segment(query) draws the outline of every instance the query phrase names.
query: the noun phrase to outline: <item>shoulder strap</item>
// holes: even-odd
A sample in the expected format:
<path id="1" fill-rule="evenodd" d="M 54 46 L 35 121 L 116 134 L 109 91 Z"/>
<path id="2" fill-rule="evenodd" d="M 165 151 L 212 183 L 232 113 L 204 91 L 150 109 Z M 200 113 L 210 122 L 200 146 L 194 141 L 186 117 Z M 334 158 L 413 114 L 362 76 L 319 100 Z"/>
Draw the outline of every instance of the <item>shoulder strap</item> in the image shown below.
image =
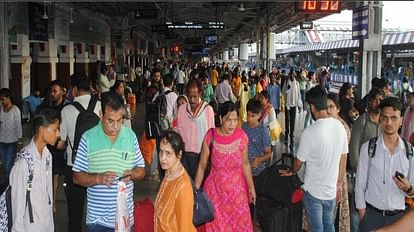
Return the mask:
<path id="1" fill-rule="evenodd" d="M 97 101 L 98 100 L 94 97 L 92 95 L 88 105 L 87 112 L 93 112 L 95 108 Z"/>
<path id="2" fill-rule="evenodd" d="M 79 112 L 83 112 L 86 111 L 83 107 L 79 102 L 73 102 L 72 104 Z"/>
<path id="3" fill-rule="evenodd" d="M 30 223 L 32 223 L 34 222 L 33 217 L 33 212 L 30 195 L 32 189 L 33 173 L 34 167 L 33 158 L 31 154 L 27 151 L 24 149 L 23 149 L 17 154 L 17 158 L 19 159 L 23 159 L 27 162 L 28 166 L 28 178 L 26 192 L 26 206 L 28 207 Z"/>
<path id="4" fill-rule="evenodd" d="M 368 150 L 368 154 L 369 158 L 373 158 L 375 156 L 376 148 L 376 144 L 378 137 L 373 137 L 375 138 L 371 138 L 369 141 Z"/>
<path id="5" fill-rule="evenodd" d="M 409 161 L 413 156 L 413 148 L 411 144 L 409 142 L 402 138 L 402 140 L 403 140 L 406 151 L 406 156 Z"/>

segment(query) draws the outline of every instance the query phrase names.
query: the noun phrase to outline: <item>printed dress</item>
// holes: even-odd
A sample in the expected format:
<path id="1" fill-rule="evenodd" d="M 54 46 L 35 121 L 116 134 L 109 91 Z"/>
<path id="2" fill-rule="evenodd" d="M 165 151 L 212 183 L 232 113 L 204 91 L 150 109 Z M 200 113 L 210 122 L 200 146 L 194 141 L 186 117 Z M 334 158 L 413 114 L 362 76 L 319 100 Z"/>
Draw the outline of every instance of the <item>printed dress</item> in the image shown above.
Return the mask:
<path id="1" fill-rule="evenodd" d="M 217 130 L 213 128 L 206 133 L 205 140 L 209 145 L 213 134 L 214 134 L 212 153 L 210 158 L 211 162 L 211 170 L 204 184 L 204 190 L 213 203 L 215 219 L 199 228 L 199 231 L 230 232 L 246 232 L 253 231 L 252 223 L 249 209 L 248 188 L 242 165 L 243 161 L 243 151 L 247 148 L 248 142 L 248 138 L 241 128 L 236 128 L 235 132 L 229 136 L 223 136 L 218 134 Z"/>

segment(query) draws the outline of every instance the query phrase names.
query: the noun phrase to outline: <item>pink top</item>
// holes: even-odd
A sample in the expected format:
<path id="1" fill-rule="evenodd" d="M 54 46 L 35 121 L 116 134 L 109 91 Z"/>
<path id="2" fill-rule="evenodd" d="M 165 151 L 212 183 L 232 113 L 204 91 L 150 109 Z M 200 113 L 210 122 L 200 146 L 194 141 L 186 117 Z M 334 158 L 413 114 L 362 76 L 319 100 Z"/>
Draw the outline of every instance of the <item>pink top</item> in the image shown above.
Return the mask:
<path id="1" fill-rule="evenodd" d="M 214 220 L 201 227 L 198 231 L 219 232 L 225 231 L 238 232 L 253 232 L 253 227 L 250 214 L 247 183 L 243 168 L 243 154 L 246 150 L 248 145 L 248 137 L 241 128 L 236 128 L 235 132 L 231 135 L 227 136 L 219 135 L 216 128 L 208 131 L 205 137 L 206 145 L 210 143 L 213 135 L 213 143 L 212 153 L 210 158 L 211 162 L 211 170 L 204 184 L 204 190 L 212 202 L 214 207 Z M 211 132 L 214 130 L 214 134 Z"/>
<path id="2" fill-rule="evenodd" d="M 185 145 L 185 151 L 188 152 L 200 153 L 203 140 L 206 133 L 210 128 L 214 128 L 214 113 L 212 107 L 205 102 L 203 102 L 199 110 L 194 115 L 191 113 L 190 104 L 185 104 L 181 105 L 178 110 L 176 131 L 181 135 L 184 141 Z"/>

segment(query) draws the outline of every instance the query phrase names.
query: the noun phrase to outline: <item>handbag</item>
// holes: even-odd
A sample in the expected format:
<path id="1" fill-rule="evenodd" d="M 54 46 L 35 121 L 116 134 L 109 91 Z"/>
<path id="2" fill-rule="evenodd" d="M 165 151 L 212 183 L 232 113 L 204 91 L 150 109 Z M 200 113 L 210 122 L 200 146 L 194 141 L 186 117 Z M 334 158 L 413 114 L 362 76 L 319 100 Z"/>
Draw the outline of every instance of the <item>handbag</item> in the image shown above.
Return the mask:
<path id="1" fill-rule="evenodd" d="M 213 206 L 210 200 L 205 192 L 201 186 L 198 190 L 196 189 L 195 188 L 194 184 L 192 181 L 193 186 L 194 198 L 193 219 L 193 223 L 196 227 L 211 221 L 214 220 L 214 211 Z"/>
<path id="2" fill-rule="evenodd" d="M 196 227 L 211 221 L 214 220 L 214 211 L 212 203 L 205 192 L 201 186 L 198 190 L 195 187 L 193 180 L 190 178 L 191 179 L 194 195 L 193 221 L 193 223 Z M 212 130 L 212 141 L 210 141 L 209 147 L 209 151 L 210 153 L 208 165 L 206 169 L 205 176 L 202 185 L 204 185 L 204 181 L 206 180 L 206 176 L 208 176 L 211 168 L 211 160 L 210 162 L 213 147 L 214 135 L 214 127 Z"/>

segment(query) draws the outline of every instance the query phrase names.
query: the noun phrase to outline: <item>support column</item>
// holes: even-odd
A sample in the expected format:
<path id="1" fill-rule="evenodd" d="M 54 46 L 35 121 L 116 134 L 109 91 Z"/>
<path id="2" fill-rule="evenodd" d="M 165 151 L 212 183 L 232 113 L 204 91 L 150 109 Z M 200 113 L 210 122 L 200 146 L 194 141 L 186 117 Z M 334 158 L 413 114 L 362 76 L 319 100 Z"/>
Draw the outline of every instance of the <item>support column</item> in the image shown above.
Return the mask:
<path id="1" fill-rule="evenodd" d="M 10 68 L 9 45 L 8 23 L 7 9 L 8 3 L 6 2 L 0 2 L 0 61 L 1 65 L 0 72 L 0 87 L 3 88 L 9 88 Z"/>
<path id="2" fill-rule="evenodd" d="M 22 99 L 30 95 L 31 85 L 31 67 L 32 59 L 29 55 L 29 46 L 28 35 L 21 34 L 17 34 L 17 45 L 15 44 L 11 47 L 10 54 L 10 77 L 12 78 L 7 77 L 4 81 L 9 85 L 1 87 L 9 87 L 16 101 L 16 103 L 20 108 L 22 105 Z"/>
<path id="3" fill-rule="evenodd" d="M 74 44 L 75 50 L 75 73 L 82 73 L 86 75 L 88 75 L 88 73 L 89 67 L 88 69 L 89 57 L 88 52 L 86 52 L 85 45 L 85 43 L 76 43 Z"/>
<path id="4" fill-rule="evenodd" d="M 242 44 L 240 44 L 239 47 L 238 59 L 242 62 L 241 63 L 242 70 L 244 70 L 246 69 L 245 64 L 246 66 L 246 62 L 248 59 L 248 44 L 244 43 Z"/>
<path id="5" fill-rule="evenodd" d="M 368 5 L 369 9 L 368 32 L 368 39 L 362 39 L 359 41 L 360 47 L 360 55 L 359 70 L 360 70 L 358 82 L 359 87 L 358 90 L 360 99 L 367 94 L 371 88 L 371 80 L 375 77 L 381 77 L 381 65 L 382 43 L 381 33 L 382 31 L 382 1 L 365 1 L 363 2 L 358 2 L 357 7 Z"/>
<path id="6" fill-rule="evenodd" d="M 74 43 L 72 42 L 68 42 L 64 43 L 59 44 L 59 62 L 57 65 L 57 79 L 63 82 L 65 86 L 70 86 L 70 76 L 75 73 L 74 72 L 74 65 L 75 61 L 74 54 Z"/>

